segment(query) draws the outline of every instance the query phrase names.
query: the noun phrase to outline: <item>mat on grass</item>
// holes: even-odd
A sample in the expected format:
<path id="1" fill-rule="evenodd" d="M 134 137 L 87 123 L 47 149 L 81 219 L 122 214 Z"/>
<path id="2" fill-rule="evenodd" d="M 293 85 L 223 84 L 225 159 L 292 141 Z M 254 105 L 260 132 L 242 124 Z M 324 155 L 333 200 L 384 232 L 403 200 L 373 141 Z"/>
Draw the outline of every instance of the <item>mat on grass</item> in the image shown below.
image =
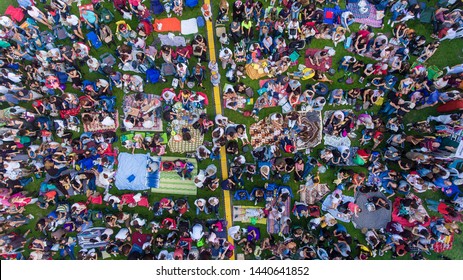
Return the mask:
<path id="1" fill-rule="evenodd" d="M 197 188 L 192 180 L 187 179 L 183 180 L 177 173 L 174 169 L 173 171 L 161 171 L 160 174 L 159 187 L 150 190 L 154 193 L 173 194 L 178 195 L 197 195 Z M 198 172 L 198 166 L 196 160 L 190 158 L 168 157 L 162 157 L 161 162 L 170 161 L 174 161 L 178 159 L 185 160 L 193 164 L 195 169 L 191 172 L 194 177 Z"/>
<path id="2" fill-rule="evenodd" d="M 268 64 L 267 60 L 261 60 L 256 63 L 251 63 L 246 65 L 245 67 L 246 73 L 250 79 L 255 80 L 260 79 L 267 76 L 268 74 L 266 69 L 266 65 L 268 65 Z"/>
<path id="3" fill-rule="evenodd" d="M 118 111 L 115 111 L 114 116 L 114 125 L 108 126 L 104 125 L 99 121 L 98 121 L 96 117 L 95 119 L 92 123 L 86 124 L 83 125 L 85 133 L 86 132 L 100 132 L 113 131 L 115 132 L 119 125 L 119 120 Z M 100 113 L 96 112 L 91 113 L 95 116 L 100 115 L 98 114 Z"/>
<path id="4" fill-rule="evenodd" d="M 377 12 L 375 6 L 370 3 L 366 3 L 366 6 L 362 7 L 357 4 L 359 3 L 350 3 L 348 4 L 347 4 L 346 8 L 354 14 L 355 22 L 362 24 L 365 24 L 372 27 L 377 28 L 381 27 L 382 23 L 382 20 L 377 19 Z"/>
<path id="5" fill-rule="evenodd" d="M 262 209 L 262 207 L 254 206 L 233 206 L 233 222 L 251 223 L 251 218 L 253 217 L 252 213 L 254 209 Z M 264 224 L 268 223 L 266 218 L 261 218 L 256 220 L 257 225 L 258 224 Z M 245 214 L 238 214 L 238 212 L 245 212 Z M 246 212 L 247 209 L 253 209 L 250 211 Z"/>
<path id="6" fill-rule="evenodd" d="M 363 193 L 357 192 L 355 199 L 355 203 L 362 209 L 362 212 L 358 213 L 358 217 L 353 216 L 352 221 L 355 227 L 359 229 L 364 228 L 371 229 L 375 229 L 386 228 L 387 223 L 391 221 L 392 204 L 383 193 L 379 192 Z M 382 208 L 378 208 L 373 211 L 368 211 L 367 207 L 368 199 L 374 197 L 379 197 L 385 200 L 389 203 L 390 209 Z"/>
<path id="7" fill-rule="evenodd" d="M 300 193 L 300 201 L 305 203 L 308 205 L 312 205 L 322 200 L 325 195 L 330 192 L 330 190 L 327 185 L 328 184 L 318 184 L 314 186 L 314 185 L 307 187 L 306 186 L 306 190 Z M 304 185 L 301 185 L 300 188 L 304 188 Z"/>
<path id="8" fill-rule="evenodd" d="M 285 208 L 284 211 L 281 216 L 281 219 L 277 220 L 270 217 L 267 219 L 267 232 L 270 234 L 278 234 L 280 231 L 281 226 L 281 222 L 286 220 L 285 217 L 290 217 L 291 211 L 291 200 L 289 197 L 284 203 Z M 290 227 L 286 227 L 286 229 L 281 233 L 286 234 L 288 234 L 290 229 L 288 228 Z M 273 201 L 276 202 L 276 200 Z"/>
<path id="9" fill-rule="evenodd" d="M 181 31 L 182 35 L 198 34 L 198 27 L 197 20 L 196 18 L 192 18 L 190 19 L 181 21 Z"/>
<path id="10" fill-rule="evenodd" d="M 199 146 L 203 143 L 204 139 L 204 135 L 201 135 L 200 131 L 191 127 L 190 126 L 190 130 L 192 138 L 190 141 L 177 140 L 176 137 L 171 137 L 169 140 L 168 145 L 170 149 L 171 152 L 175 153 L 179 153 L 192 152 L 196 151 Z"/>
<path id="11" fill-rule="evenodd" d="M 351 220 L 351 215 L 340 212 L 337 209 L 331 208 L 332 196 L 330 195 L 325 198 L 325 199 L 322 204 L 322 210 L 328 212 L 334 217 L 338 220 L 345 222 L 350 222 Z M 354 197 L 342 195 L 342 202 L 340 203 L 349 202 L 353 202 L 355 201 Z"/>
<path id="12" fill-rule="evenodd" d="M 147 177 L 148 173 L 147 170 L 147 166 L 149 154 L 131 154 L 123 152 L 118 155 L 118 169 L 115 178 L 115 185 L 117 189 L 122 190 L 128 190 L 137 191 L 149 189 Z"/>
<path id="13" fill-rule="evenodd" d="M 180 20 L 174 17 L 171 18 L 157 19 L 156 18 L 153 24 L 154 30 L 157 32 L 180 32 L 181 30 L 181 24 Z"/>
<path id="14" fill-rule="evenodd" d="M 313 61 L 314 58 L 313 57 L 316 52 L 321 51 L 321 49 L 307 49 L 305 55 L 305 66 L 306 66 L 315 70 L 315 71 L 324 72 L 328 71 L 331 67 L 332 63 L 332 57 L 325 58 L 318 66 L 316 64 L 312 64 L 309 58 L 310 57 L 311 57 Z"/>
<path id="15" fill-rule="evenodd" d="M 343 146 L 350 147 L 351 145 L 351 140 L 347 137 L 342 137 L 330 135 L 325 134 L 323 138 L 324 140 L 324 145 L 327 146 L 331 146 L 336 147 Z"/>
<path id="16" fill-rule="evenodd" d="M 124 118 L 126 118 L 129 114 L 137 118 L 142 116 L 146 113 L 153 112 L 152 116 L 150 118 L 150 125 L 142 125 L 142 124 L 126 129 L 132 131 L 154 131 L 159 132 L 163 131 L 162 119 L 157 117 L 155 111 L 161 108 L 162 102 L 160 97 L 156 95 L 152 94 L 143 94 L 145 105 L 139 106 L 135 99 L 138 94 L 132 94 L 124 97 L 123 104 Z M 147 124 L 146 120 L 143 124 Z"/>

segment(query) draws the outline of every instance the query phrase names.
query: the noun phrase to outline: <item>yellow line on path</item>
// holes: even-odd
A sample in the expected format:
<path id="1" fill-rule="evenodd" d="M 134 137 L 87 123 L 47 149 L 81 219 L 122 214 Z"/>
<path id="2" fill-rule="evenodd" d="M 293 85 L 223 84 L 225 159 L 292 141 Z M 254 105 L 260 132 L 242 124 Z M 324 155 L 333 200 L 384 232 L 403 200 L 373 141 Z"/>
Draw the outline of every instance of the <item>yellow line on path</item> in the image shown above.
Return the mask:
<path id="1" fill-rule="evenodd" d="M 211 21 L 207 21 L 206 23 L 208 42 L 210 60 L 216 60 L 216 51 L 215 47 L 213 25 Z M 231 204 L 230 191 L 226 190 L 223 191 L 224 197 L 224 203 L 226 220 L 229 228 L 233 225 L 231 209 Z M 227 160 L 226 156 L 225 147 L 222 147 L 220 151 L 220 161 L 221 165 L 222 179 L 228 178 L 228 173 Z M 218 86 L 213 87 L 215 110 L 216 114 L 222 114 L 222 108 L 220 92 Z M 228 241 L 234 245 L 234 240 L 227 234 Z M 204 0 L 204 3 L 211 5 L 210 0 Z M 229 259 L 233 260 L 236 258 L 234 253 L 233 256 Z"/>

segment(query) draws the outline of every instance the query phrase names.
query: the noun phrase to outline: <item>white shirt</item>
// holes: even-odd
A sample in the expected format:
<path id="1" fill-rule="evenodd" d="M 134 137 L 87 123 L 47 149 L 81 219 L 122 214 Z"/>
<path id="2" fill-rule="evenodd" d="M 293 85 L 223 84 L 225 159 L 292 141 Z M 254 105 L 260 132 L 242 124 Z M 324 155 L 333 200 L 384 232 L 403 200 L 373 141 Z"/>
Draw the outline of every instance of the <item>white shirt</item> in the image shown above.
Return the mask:
<path id="1" fill-rule="evenodd" d="M 104 234 L 108 236 L 109 237 L 115 232 L 111 229 L 110 228 L 106 228 L 102 234 L 102 235 Z"/>
<path id="2" fill-rule="evenodd" d="M 0 25 L 1 25 L 8 28 L 13 26 L 13 22 L 9 17 L 5 16 L 1 16 L 0 19 Z"/>
<path id="3" fill-rule="evenodd" d="M 219 203 L 219 199 L 216 197 L 211 197 L 208 199 L 208 203 L 213 206 L 218 205 Z"/>
<path id="4" fill-rule="evenodd" d="M 115 239 L 117 239 L 125 241 L 129 234 L 129 230 L 126 228 L 121 228 L 117 234 L 116 233 Z"/>
<path id="5" fill-rule="evenodd" d="M 70 15 L 72 16 L 66 18 L 66 22 L 71 25 L 74 26 L 78 25 L 79 23 L 79 18 L 77 16 L 73 15 Z"/>
<path id="6" fill-rule="evenodd" d="M 204 234 L 203 230 L 203 226 L 199 224 L 195 224 L 193 227 L 191 232 L 190 233 L 192 239 L 194 240 L 198 240 L 202 238 Z"/>
<path id="7" fill-rule="evenodd" d="M 32 10 L 28 10 L 27 12 L 31 17 L 36 18 L 40 16 L 41 14 L 39 9 L 34 6 L 31 6 Z"/>
<path id="8" fill-rule="evenodd" d="M 227 60 L 231 58 L 232 54 L 231 50 L 228 48 L 224 48 L 220 51 L 219 56 L 219 58 L 222 60 Z M 229 53 L 225 53 L 225 50 L 229 51 L 227 52 Z"/>

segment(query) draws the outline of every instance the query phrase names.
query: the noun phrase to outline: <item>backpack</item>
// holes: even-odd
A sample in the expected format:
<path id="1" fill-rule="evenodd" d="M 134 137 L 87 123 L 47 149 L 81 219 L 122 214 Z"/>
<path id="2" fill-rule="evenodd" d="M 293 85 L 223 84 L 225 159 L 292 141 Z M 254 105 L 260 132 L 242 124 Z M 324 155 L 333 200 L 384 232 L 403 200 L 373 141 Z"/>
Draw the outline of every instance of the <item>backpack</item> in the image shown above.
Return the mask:
<path id="1" fill-rule="evenodd" d="M 160 76 L 160 71 L 157 69 L 148 69 L 146 72 L 146 81 L 149 83 L 155 84 L 155 83 L 159 82 Z"/>
<path id="2" fill-rule="evenodd" d="M 198 5 L 198 0 L 186 0 L 185 2 L 185 6 L 190 7 L 188 8 L 192 8 Z"/>
<path id="3" fill-rule="evenodd" d="M 102 43 L 98 37 L 96 33 L 92 32 L 90 32 L 87 34 L 87 38 L 91 46 L 92 45 L 95 49 L 99 49 L 102 45 Z"/>

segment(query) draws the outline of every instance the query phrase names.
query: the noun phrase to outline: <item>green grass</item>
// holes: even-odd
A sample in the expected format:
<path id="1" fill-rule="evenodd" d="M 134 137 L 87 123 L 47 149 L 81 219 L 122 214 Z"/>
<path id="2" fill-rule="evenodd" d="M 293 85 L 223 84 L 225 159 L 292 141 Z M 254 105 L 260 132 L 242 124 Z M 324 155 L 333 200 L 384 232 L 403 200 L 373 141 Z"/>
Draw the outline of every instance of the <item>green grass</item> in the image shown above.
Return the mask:
<path id="1" fill-rule="evenodd" d="M 461 63 L 462 59 L 463 39 L 443 42 L 434 56 L 429 60 L 427 64 L 441 67 Z M 40 233 L 34 231 L 35 222 L 41 217 L 49 213 L 51 209 L 43 210 L 35 205 L 28 205 L 25 213 L 31 213 L 35 217 L 32 222 L 15 230 L 21 234 L 29 230 L 33 232 L 28 236 L 39 237 Z M 448 257 L 454 259 L 463 259 L 463 237 L 457 234 L 453 249 L 443 254 Z M 251 118 L 245 118 L 239 113 L 225 108 L 223 113 L 236 123 L 243 123 L 249 128 L 255 121 Z M 406 122 L 422 120 L 429 115 L 436 114 L 435 108 L 429 108 L 424 110 L 411 113 L 406 116 Z M 213 99 L 212 88 L 206 77 L 205 83 L 206 89 L 205 91 L 210 101 L 207 112 L 210 118 L 215 117 L 214 106 L 217 101 Z M 333 191 L 335 187 L 332 182 L 338 169 L 330 167 L 326 173 L 320 175 L 322 183 L 327 183 Z M 413 28 L 420 34 L 430 38 L 430 30 L 429 25 L 424 25 L 416 21 L 409 21 L 408 25 Z M 150 84 L 145 85 L 145 92 L 149 93 L 160 94 L 163 88 L 170 85 L 171 79 L 165 84 L 159 83 L 154 85 Z M 336 81 L 342 75 L 338 73 L 332 78 L 334 82 L 329 89 L 341 88 L 348 89 L 364 86 L 356 82 L 351 85 L 341 84 Z M 211 216 L 201 215 L 196 217 L 193 203 L 195 197 L 187 197 L 192 210 L 186 214 L 185 218 L 192 219 L 197 218 L 204 219 L 211 218 Z M 142 217 L 150 220 L 154 218 L 153 213 L 145 208 L 124 209 L 124 211 L 137 212 Z M 309 48 L 322 48 L 326 46 L 333 46 L 330 40 L 314 40 Z M 218 190 L 213 193 L 199 189 L 197 197 L 201 197 L 217 196 L 223 201 L 222 193 Z M 338 45 L 336 55 L 332 61 L 335 66 L 344 55 L 351 54 Z M 200 16 L 200 10 L 185 8 L 182 19 Z M 349 223 L 345 225 L 352 236 L 364 241 L 363 235 Z M 253 183 L 247 181 L 245 188 L 250 191 L 256 186 L 263 186 L 264 182 L 256 177 Z M 85 79 L 91 80 L 104 77 L 97 73 L 89 73 L 84 66 L 83 73 Z M 115 52 L 105 46 L 97 51 L 93 49 L 90 54 L 98 58 L 104 52 Z M 38 194 L 38 187 L 41 180 L 37 180 L 25 189 L 34 194 Z M 121 108 L 124 93 L 116 88 L 114 92 L 117 97 L 117 108 Z M 273 112 L 281 111 L 280 107 L 263 109 L 259 114 L 261 118 Z M 442 198 L 441 193 L 427 192 L 419 197 L 437 199 Z M 256 91 L 259 87 L 258 81 L 247 78 L 243 81 Z M 104 206 L 90 206 L 94 210 L 99 210 L 105 213 L 111 213 L 116 211 Z M 149 200 L 151 204 L 166 195 L 149 193 Z M 322 144 L 313 149 L 311 155 L 316 157 L 323 148 Z M 198 164 L 199 169 L 203 169 L 214 161 L 206 160 Z M 11 1 L 0 1 L 0 11 L 4 11 Z M 75 196 L 70 199 L 71 203 L 85 200 L 85 196 Z M 299 186 L 290 180 L 289 185 L 295 194 Z M 221 45 L 216 38 L 214 51 L 218 54 Z M 120 19 L 119 13 L 114 13 L 116 18 L 110 26 L 115 31 L 115 26 L 114 22 Z M 219 1 L 212 1 L 213 11 L 217 11 Z M 221 70 L 222 85 L 226 82 L 225 71 Z M 117 195 L 126 193 L 113 188 L 111 192 Z M 358 172 L 366 170 L 362 167 L 349 168 Z M 266 232 L 266 226 L 259 225 L 264 237 Z M 301 81 L 303 87 L 314 82 L 310 81 Z M 132 28 L 136 28 L 136 21 L 128 21 Z M 175 154 L 168 151 L 167 156 L 185 156 L 180 154 Z M 300 226 L 306 227 L 307 221 L 299 220 Z M 391 29 L 386 26 L 382 33 L 391 33 Z M 206 35 L 206 29 L 202 27 L 198 33 Z M 112 9 L 112 4 L 104 2 L 103 6 Z M 380 109 L 376 106 L 367 111 L 376 112 Z M 390 253 L 377 259 L 390 259 Z M 73 3 L 72 12 L 77 14 L 77 7 Z M 68 86 L 67 91 L 78 93 L 72 87 Z M 253 161 L 249 152 L 246 156 L 248 161 Z M 435 259 L 440 258 L 436 253 L 429 257 Z M 193 57 L 189 65 L 193 65 L 197 62 Z M 208 133 L 205 140 L 210 141 L 212 136 Z M 239 204 L 252 205 L 252 202 L 240 202 Z M 221 206 L 221 216 L 224 217 L 224 208 Z M 436 4 L 437 0 L 432 0 L 428 5 Z M 153 40 L 153 36 L 149 36 L 148 44 Z M 184 196 L 169 195 L 169 197 L 176 198 Z M 353 30 L 358 29 L 358 24 L 354 24 Z M 302 53 L 299 63 L 303 63 L 303 57 Z M 251 110 L 252 106 L 247 105 L 246 110 Z M 241 251 L 241 247 L 237 245 L 237 252 Z M 230 1 L 230 11 L 232 6 L 234 1 Z M 333 108 L 327 106 L 324 110 L 329 110 Z M 294 200 L 300 200 L 297 194 Z M 216 163 L 219 169 L 220 175 L 220 164 Z M 102 225 L 101 221 L 94 224 Z M 122 152 L 126 149 L 119 147 Z M 353 195 L 352 191 L 346 194 Z M 164 18 L 165 13 L 159 17 Z M 347 106 L 336 108 L 349 108 Z M 362 58 L 366 62 L 370 60 Z M 122 132 L 118 130 L 118 136 Z M 238 203 L 234 200 L 233 205 Z M 186 38 L 191 39 L 192 35 Z M 352 143 L 357 144 L 358 140 Z M 87 0 L 83 3 L 91 2 Z M 264 6 L 269 5 L 264 2 Z M 290 68 L 290 72 L 295 69 Z M 228 160 L 232 160 L 229 155 Z M 136 151 L 142 153 L 145 151 Z"/>

